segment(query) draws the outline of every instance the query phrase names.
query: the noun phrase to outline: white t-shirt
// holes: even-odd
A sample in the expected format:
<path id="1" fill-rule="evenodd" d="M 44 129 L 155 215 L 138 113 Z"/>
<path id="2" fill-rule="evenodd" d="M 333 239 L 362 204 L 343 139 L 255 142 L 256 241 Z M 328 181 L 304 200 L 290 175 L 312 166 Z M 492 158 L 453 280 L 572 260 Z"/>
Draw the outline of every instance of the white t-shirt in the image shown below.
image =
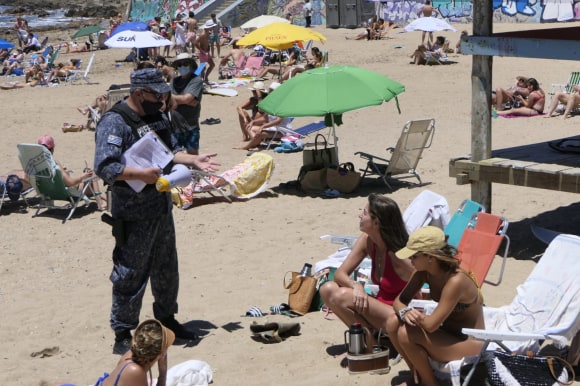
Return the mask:
<path id="1" fill-rule="evenodd" d="M 304 13 L 305 11 L 305 16 L 311 16 L 312 10 L 312 5 L 309 1 L 309 3 L 306 3 L 303 7 Z"/>

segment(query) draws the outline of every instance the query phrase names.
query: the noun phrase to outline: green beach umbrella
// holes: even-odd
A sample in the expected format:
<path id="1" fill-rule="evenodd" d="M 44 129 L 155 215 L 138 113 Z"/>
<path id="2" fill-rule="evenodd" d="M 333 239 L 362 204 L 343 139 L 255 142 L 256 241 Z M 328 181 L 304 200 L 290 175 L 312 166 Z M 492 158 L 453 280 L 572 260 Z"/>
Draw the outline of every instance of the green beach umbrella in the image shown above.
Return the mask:
<path id="1" fill-rule="evenodd" d="M 102 26 L 98 25 L 95 25 L 91 26 L 87 26 L 80 29 L 73 35 L 72 36 L 73 39 L 79 38 L 81 37 L 90 35 L 94 33 L 97 33 L 105 29 Z"/>
<path id="2" fill-rule="evenodd" d="M 335 145 L 337 141 L 335 130 L 335 124 L 340 124 L 341 114 L 350 111 L 374 105 L 378 105 L 395 98 L 397 108 L 400 113 L 397 96 L 405 91 L 405 86 L 385 76 L 369 70 L 354 66 L 328 66 L 305 71 L 285 82 L 273 91 L 258 105 L 260 109 L 270 114 L 282 117 L 317 116 L 325 116 L 327 125 L 331 127 Z"/>

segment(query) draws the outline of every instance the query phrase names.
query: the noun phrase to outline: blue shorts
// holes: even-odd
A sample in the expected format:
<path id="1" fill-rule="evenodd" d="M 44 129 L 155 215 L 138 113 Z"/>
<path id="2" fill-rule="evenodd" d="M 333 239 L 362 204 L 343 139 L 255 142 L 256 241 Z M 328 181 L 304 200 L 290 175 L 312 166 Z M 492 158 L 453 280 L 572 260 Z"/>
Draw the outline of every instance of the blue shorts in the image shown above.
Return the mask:
<path id="1" fill-rule="evenodd" d="M 219 45 L 220 43 L 220 36 L 218 35 L 210 35 L 209 40 L 210 43 L 215 43 Z"/>
<path id="2" fill-rule="evenodd" d="M 194 128 L 189 131 L 185 132 L 176 132 L 175 135 L 178 144 L 183 147 L 187 150 L 192 150 L 199 151 L 200 128 Z"/>

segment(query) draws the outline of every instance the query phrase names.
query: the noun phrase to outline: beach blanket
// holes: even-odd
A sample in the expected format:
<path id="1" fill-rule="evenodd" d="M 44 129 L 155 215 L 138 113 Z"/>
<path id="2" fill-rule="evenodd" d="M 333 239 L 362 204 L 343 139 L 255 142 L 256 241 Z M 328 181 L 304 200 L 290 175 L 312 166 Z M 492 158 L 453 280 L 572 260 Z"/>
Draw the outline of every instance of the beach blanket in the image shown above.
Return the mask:
<path id="1" fill-rule="evenodd" d="M 523 115 L 514 115 L 510 114 L 504 115 L 498 115 L 504 118 L 509 118 L 507 119 L 514 118 L 530 118 L 543 116 L 546 114 L 544 113 L 539 113 L 541 114 L 531 116 Z"/>

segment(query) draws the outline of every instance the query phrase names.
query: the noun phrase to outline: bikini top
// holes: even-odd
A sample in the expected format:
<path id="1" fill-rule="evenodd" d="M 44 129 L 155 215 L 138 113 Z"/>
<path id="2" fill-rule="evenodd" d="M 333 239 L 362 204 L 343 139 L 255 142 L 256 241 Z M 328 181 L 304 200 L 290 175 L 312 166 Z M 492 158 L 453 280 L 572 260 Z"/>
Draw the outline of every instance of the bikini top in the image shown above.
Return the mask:
<path id="1" fill-rule="evenodd" d="M 481 290 L 479 286 L 476 278 L 472 272 L 468 272 L 463 270 L 459 270 L 459 272 L 461 272 L 468 276 L 473 282 L 477 288 L 478 290 L 478 295 L 474 300 L 473 302 L 469 303 L 462 303 L 458 302 L 455 306 L 452 311 L 452 313 L 455 313 L 464 311 L 468 308 L 473 304 L 477 303 L 477 302 L 480 298 L 483 299 L 483 296 Z M 441 299 L 435 299 L 434 300 L 438 301 Z"/>
<path id="2" fill-rule="evenodd" d="M 469 303 L 460 303 L 458 302 L 452 311 L 453 313 L 465 311 L 468 307 L 477 302 L 482 296 L 481 290 L 477 284 L 477 280 L 472 272 L 469 272 L 461 270 L 460 272 L 462 272 L 468 276 L 474 283 L 475 285 L 478 289 L 478 295 L 473 302 Z"/>
<path id="3" fill-rule="evenodd" d="M 116 377 L 113 386 L 117 386 L 121 376 L 125 368 L 130 364 L 135 363 L 132 361 L 127 361 L 121 368 L 118 373 Z M 94 386 L 102 386 L 105 380 L 109 377 L 109 373 L 104 373 L 104 375 L 98 379 Z"/>

